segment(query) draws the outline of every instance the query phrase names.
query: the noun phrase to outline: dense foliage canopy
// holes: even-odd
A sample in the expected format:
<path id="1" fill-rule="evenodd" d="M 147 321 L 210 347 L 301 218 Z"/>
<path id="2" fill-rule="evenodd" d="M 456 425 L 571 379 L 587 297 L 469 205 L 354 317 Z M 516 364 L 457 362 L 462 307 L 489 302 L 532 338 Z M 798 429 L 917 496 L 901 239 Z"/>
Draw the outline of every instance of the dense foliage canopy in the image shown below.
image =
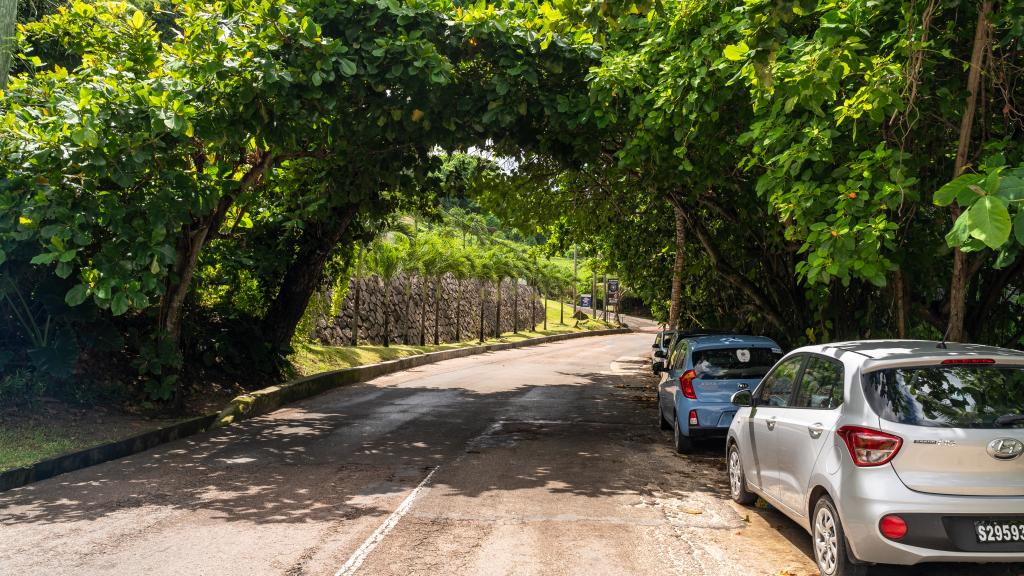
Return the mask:
<path id="1" fill-rule="evenodd" d="M 403 214 L 436 214 L 439 197 L 468 194 L 526 234 L 542 233 L 552 254 L 574 247 L 617 275 L 669 323 L 766 332 L 790 344 L 846 337 L 944 336 L 1017 346 L 1024 332 L 1021 297 L 1024 241 L 1024 95 L 1021 88 L 1024 6 L 1004 0 L 666 0 L 634 3 L 419 0 L 178 0 L 163 4 L 78 0 L 22 9 L 11 77 L 0 101 L 0 370 L 8 374 L 31 372 L 59 381 L 113 359 L 132 358 L 132 370 L 108 376 L 153 399 L 182 398 L 182 374 L 195 382 L 197 366 L 277 369 L 315 292 L 370 267 L 385 275 L 429 265 L 461 275 L 451 249 L 435 263 L 409 245 L 379 240 Z M 499 279 L 529 276 L 531 256 L 492 254 L 473 274 Z M 469 237 L 480 227 L 471 214 L 448 211 L 452 228 Z M 496 163 L 450 152 L 470 150 L 505 160 Z"/>

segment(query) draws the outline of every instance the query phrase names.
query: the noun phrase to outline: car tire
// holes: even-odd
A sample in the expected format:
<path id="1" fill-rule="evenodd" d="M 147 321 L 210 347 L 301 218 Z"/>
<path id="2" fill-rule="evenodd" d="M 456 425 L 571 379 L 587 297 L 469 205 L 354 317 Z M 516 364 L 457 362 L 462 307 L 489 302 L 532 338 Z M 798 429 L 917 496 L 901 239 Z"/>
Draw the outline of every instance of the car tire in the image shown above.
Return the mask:
<path id="1" fill-rule="evenodd" d="M 678 413 L 677 413 L 673 426 L 674 448 L 677 453 L 682 454 L 690 454 L 693 450 L 693 440 L 689 437 L 683 435 L 679 427 Z"/>
<path id="2" fill-rule="evenodd" d="M 845 535 L 835 504 L 829 496 L 825 495 L 816 502 L 811 520 L 812 534 L 812 546 L 816 563 L 822 576 L 862 576 L 866 574 L 867 566 L 860 564 L 855 564 L 850 561 Z"/>
<path id="3" fill-rule="evenodd" d="M 730 494 L 733 500 L 739 504 L 746 506 L 753 504 L 757 499 L 757 495 L 747 489 L 746 481 L 738 446 L 734 443 L 730 443 L 727 455 L 727 466 L 730 482 Z"/>
<path id="4" fill-rule="evenodd" d="M 657 404 L 659 427 L 660 429 L 665 431 L 673 429 L 667 420 L 664 415 L 662 408 L 660 393 L 659 392 Z"/>

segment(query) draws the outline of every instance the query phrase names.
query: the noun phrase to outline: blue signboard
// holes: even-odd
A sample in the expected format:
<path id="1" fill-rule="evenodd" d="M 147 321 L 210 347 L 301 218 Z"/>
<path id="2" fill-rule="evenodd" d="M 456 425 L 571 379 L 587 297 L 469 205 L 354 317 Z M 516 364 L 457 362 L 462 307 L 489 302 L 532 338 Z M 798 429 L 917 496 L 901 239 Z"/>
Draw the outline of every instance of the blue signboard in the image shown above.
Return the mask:
<path id="1" fill-rule="evenodd" d="M 619 281 L 616 279 L 607 280 L 606 291 L 607 293 L 608 303 L 614 305 L 618 303 L 619 295 Z"/>
<path id="2" fill-rule="evenodd" d="M 580 302 L 579 306 L 581 307 L 588 308 L 592 307 L 592 298 L 590 294 L 580 294 Z"/>

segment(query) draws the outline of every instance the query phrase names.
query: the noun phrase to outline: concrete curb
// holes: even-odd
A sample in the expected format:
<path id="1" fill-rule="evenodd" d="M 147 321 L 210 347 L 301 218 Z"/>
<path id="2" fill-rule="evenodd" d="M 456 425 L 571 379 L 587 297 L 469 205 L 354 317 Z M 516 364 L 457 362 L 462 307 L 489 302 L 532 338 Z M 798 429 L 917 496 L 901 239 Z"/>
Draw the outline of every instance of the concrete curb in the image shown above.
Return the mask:
<path id="1" fill-rule="evenodd" d="M 216 415 L 211 414 L 194 418 L 169 426 L 110 443 L 45 460 L 32 465 L 0 472 L 0 492 L 19 487 L 65 473 L 138 453 L 160 445 L 204 431 L 212 424 Z"/>
<path id="2" fill-rule="evenodd" d="M 72 471 L 135 454 L 172 441 L 268 413 L 286 404 L 314 396 L 341 386 L 367 381 L 385 375 L 432 363 L 479 354 L 583 337 L 620 334 L 632 332 L 628 327 L 544 336 L 515 342 L 485 345 L 427 353 L 385 362 L 322 373 L 255 391 L 235 398 L 218 414 L 208 414 L 122 440 L 45 460 L 29 466 L 0 472 L 0 493 Z"/>
<path id="3" fill-rule="evenodd" d="M 544 336 L 521 341 L 477 346 L 426 353 L 385 362 L 327 372 L 258 390 L 235 398 L 217 417 L 211 428 L 217 428 L 270 412 L 286 404 L 313 396 L 341 386 L 363 382 L 385 375 L 432 363 L 479 354 L 588 336 L 611 335 L 631 332 L 630 328 L 618 328 Z"/>

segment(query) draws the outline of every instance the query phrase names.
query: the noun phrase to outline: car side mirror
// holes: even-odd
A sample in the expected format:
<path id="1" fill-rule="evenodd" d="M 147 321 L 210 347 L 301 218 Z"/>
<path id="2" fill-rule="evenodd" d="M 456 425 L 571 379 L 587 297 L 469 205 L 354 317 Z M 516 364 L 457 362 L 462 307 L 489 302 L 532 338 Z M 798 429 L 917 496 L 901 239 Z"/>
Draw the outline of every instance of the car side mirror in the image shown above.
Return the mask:
<path id="1" fill-rule="evenodd" d="M 732 395 L 730 400 L 732 404 L 741 407 L 750 407 L 754 405 L 753 396 L 752 392 L 749 390 L 740 390 Z"/>
<path id="2" fill-rule="evenodd" d="M 654 352 L 654 357 L 656 358 L 660 358 L 664 359 L 666 356 L 666 352 L 663 350 L 659 349 Z"/>

